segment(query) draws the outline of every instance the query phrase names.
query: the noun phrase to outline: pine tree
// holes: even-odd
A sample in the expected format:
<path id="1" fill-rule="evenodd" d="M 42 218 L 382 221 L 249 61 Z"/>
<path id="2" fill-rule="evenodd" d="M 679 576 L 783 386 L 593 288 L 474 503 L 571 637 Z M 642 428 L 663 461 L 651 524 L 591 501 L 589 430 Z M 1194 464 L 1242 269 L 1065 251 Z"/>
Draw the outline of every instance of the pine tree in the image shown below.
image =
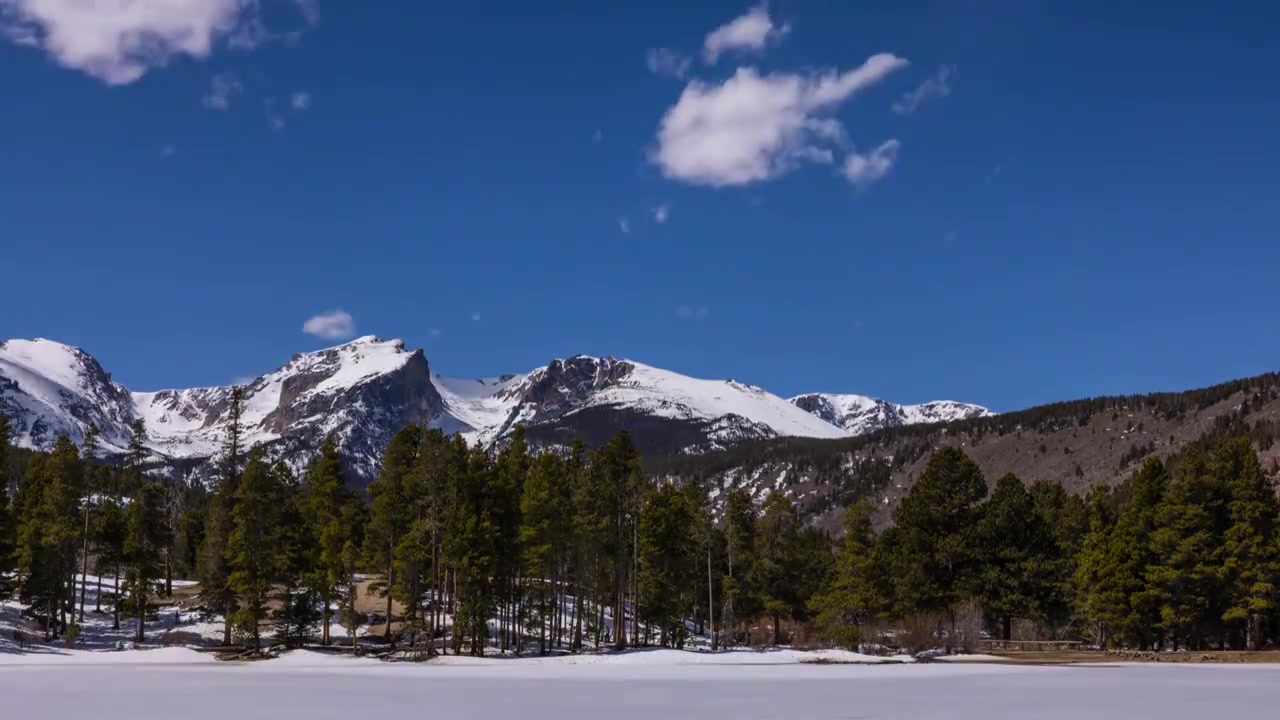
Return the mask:
<path id="1" fill-rule="evenodd" d="M 521 558 L 522 575 L 528 579 L 529 591 L 533 601 L 533 611 L 539 638 L 539 655 L 547 655 L 547 624 L 551 620 L 555 563 L 555 522 L 564 509 L 556 505 L 552 489 L 562 483 L 560 462 L 553 454 L 544 453 L 535 458 L 525 480 L 520 505 L 521 523 L 518 535 Z"/>
<path id="2" fill-rule="evenodd" d="M 370 589 L 379 593 L 386 601 L 385 639 L 394 649 L 396 640 L 392 632 L 394 591 L 397 586 L 397 547 L 408 528 L 411 518 L 411 506 L 405 494 L 405 480 L 413 471 L 422 436 L 421 428 L 410 423 L 393 437 L 384 454 L 379 476 L 368 488 L 372 500 L 370 520 L 365 546 L 370 565 L 383 573 L 382 579 L 370 585 Z"/>
<path id="3" fill-rule="evenodd" d="M 1049 529 L 1053 539 L 1053 549 L 1048 560 L 1050 565 L 1047 570 L 1051 587 L 1041 609 L 1051 637 L 1058 637 L 1060 630 L 1069 627 L 1072 620 L 1072 612 L 1077 604 L 1075 578 L 1082 546 L 1090 529 L 1090 510 L 1084 498 L 1068 494 L 1060 484 L 1048 481 L 1039 481 L 1032 484 L 1029 490 L 1037 511 Z"/>
<path id="4" fill-rule="evenodd" d="M 903 614 L 918 611 L 946 613 L 950 617 L 954 639 L 955 611 L 959 604 L 976 592 L 979 556 L 975 544 L 979 504 L 988 493 L 981 469 L 958 448 L 944 448 L 932 454 L 920 478 L 895 510 L 896 541 L 895 574 L 897 578 L 896 596 Z"/>
<path id="5" fill-rule="evenodd" d="M 757 556 L 756 549 L 757 520 L 756 509 L 751 498 L 745 491 L 738 489 L 730 492 L 726 497 L 724 514 L 727 576 L 723 583 L 725 624 L 736 637 L 739 625 L 742 621 L 751 622 L 762 610 L 755 566 Z"/>
<path id="6" fill-rule="evenodd" d="M 267 604 L 272 587 L 282 576 L 284 560 L 282 549 L 283 534 L 280 522 L 284 497 L 283 484 L 275 469 L 268 465 L 260 448 L 255 448 L 250 452 L 236 490 L 232 527 L 226 549 L 226 563 L 230 571 L 229 586 L 236 594 L 240 608 L 235 614 L 234 623 L 244 635 L 251 638 L 254 649 L 261 649 L 260 627 L 267 614 Z"/>
<path id="7" fill-rule="evenodd" d="M 16 534 L 14 516 L 10 506 L 9 492 L 10 482 L 8 475 L 9 471 L 9 460 L 8 455 L 10 439 L 10 422 L 7 416 L 0 414 L 0 601 L 8 599 L 13 591 L 13 582 L 11 576 L 14 570 L 14 558 Z"/>
<path id="8" fill-rule="evenodd" d="M 458 606 L 454 621 L 454 650 L 460 653 L 469 639 L 471 655 L 482 656 L 489 636 L 488 622 L 497 608 L 497 599 L 493 580 L 496 573 L 499 532 L 494 522 L 494 501 L 492 495 L 494 469 L 482 449 L 469 449 L 464 467 L 458 477 L 457 502 L 449 519 L 449 534 L 452 539 L 451 552 L 457 590 Z"/>
<path id="9" fill-rule="evenodd" d="M 125 569 L 123 588 L 127 598 L 127 607 L 133 611 L 138 622 L 135 639 L 139 644 L 145 640 L 145 627 L 150 596 L 162 587 L 160 582 L 163 571 L 164 525 L 163 488 L 160 484 L 143 480 L 136 485 L 133 497 L 126 512 L 126 532 L 123 557 Z"/>
<path id="10" fill-rule="evenodd" d="M 343 508 L 351 497 L 346 490 L 336 439 L 329 435 L 322 444 L 319 456 L 308 468 L 304 476 L 304 516 L 311 524 L 311 534 L 316 540 L 312 566 L 304 578 L 307 586 L 316 591 L 322 610 L 321 627 L 322 643 L 327 646 L 330 642 L 330 630 L 333 602 L 348 584 L 346 573 L 345 548 L 353 538 L 354 529 L 349 526 Z"/>
<path id="11" fill-rule="evenodd" d="M 1149 458 L 1134 475 L 1130 484 L 1131 497 L 1113 524 L 1109 520 L 1109 501 L 1105 495 L 1096 494 L 1091 528 L 1082 548 L 1076 584 L 1081 615 L 1097 628 L 1096 635 L 1102 645 L 1135 645 L 1147 650 L 1156 639 L 1155 630 L 1160 622 L 1160 598 L 1147 586 L 1148 571 L 1159 560 L 1152 544 L 1152 534 L 1158 527 L 1157 512 L 1168 485 L 1168 476 L 1163 464 L 1156 458 Z"/>
<path id="12" fill-rule="evenodd" d="M 998 480 L 991 497 L 982 507 L 980 520 L 977 525 L 977 548 L 981 558 L 979 573 L 978 597 L 987 616 L 998 620 L 1001 625 L 1001 639 L 1011 640 L 1012 621 L 1016 618 L 1041 620 L 1046 616 L 1046 608 L 1054 591 L 1056 544 L 1051 531 L 1026 488 L 1016 476 L 1008 474 Z"/>
<path id="13" fill-rule="evenodd" d="M 492 497 L 495 528 L 498 534 L 496 552 L 496 571 L 494 586 L 498 601 L 500 649 L 504 651 L 514 645 L 517 652 L 521 650 L 519 645 L 523 636 L 519 629 L 523 624 L 524 611 L 520 573 L 520 559 L 519 534 L 521 525 L 520 508 L 524 484 L 531 464 L 523 427 L 516 425 L 509 440 L 497 456 Z"/>
<path id="14" fill-rule="evenodd" d="M 698 519 L 686 493 L 672 483 L 666 483 L 650 495 L 644 505 L 640 519 L 640 551 L 639 606 L 648 625 L 657 627 L 660 633 L 659 643 L 665 647 L 682 647 L 686 639 L 684 620 L 692 612 L 699 573 L 698 539 L 694 534 L 699 528 Z"/>
<path id="15" fill-rule="evenodd" d="M 242 416 L 243 388 L 232 387 L 227 414 L 227 434 L 224 439 L 220 473 L 205 515 L 205 526 L 197 560 L 197 570 L 208 606 L 220 609 L 223 616 L 223 646 L 231 645 L 235 595 L 229 583 L 230 571 L 227 565 L 227 545 L 232 531 L 236 496 L 240 483 L 242 447 Z"/>
<path id="16" fill-rule="evenodd" d="M 1242 626 L 1244 646 L 1257 650 L 1262 649 L 1264 638 L 1262 623 L 1276 610 L 1277 586 L 1280 582 L 1280 537 L 1277 533 L 1280 510 L 1274 484 L 1267 479 L 1253 449 L 1245 438 L 1222 443 L 1213 453 L 1212 472 L 1227 485 L 1230 497 L 1228 507 L 1230 526 L 1225 530 L 1223 571 L 1226 594 L 1226 608 L 1222 618 L 1224 622 Z"/>
<path id="17" fill-rule="evenodd" d="M 772 645 L 780 644 L 780 621 L 784 618 L 791 619 L 804 608 L 799 571 L 801 555 L 800 521 L 790 500 L 780 493 L 769 494 L 763 506 L 757 529 L 759 533 L 755 568 L 765 612 L 771 617 L 773 630 Z"/>
<path id="18" fill-rule="evenodd" d="M 1184 454 L 1177 466 L 1174 477 L 1156 512 L 1156 527 L 1151 536 L 1152 548 L 1158 560 L 1147 570 L 1147 584 L 1159 603 L 1160 627 L 1171 636 L 1176 647 L 1184 640 L 1191 649 L 1202 649 L 1207 638 L 1217 632 L 1222 615 L 1223 555 L 1223 535 L 1227 517 L 1227 485 L 1211 474 L 1202 454 L 1194 448 Z"/>
<path id="19" fill-rule="evenodd" d="M 163 553 L 167 542 L 164 509 L 164 488 L 147 477 L 145 470 L 147 451 L 145 447 L 146 432 L 144 422 L 140 418 L 132 424 L 125 462 L 123 478 L 133 494 L 124 517 L 124 541 L 122 551 L 124 570 L 124 584 L 122 589 L 129 609 L 133 611 L 138 621 L 135 638 L 138 643 L 144 642 L 147 611 L 151 594 L 158 590 L 163 571 Z"/>
<path id="20" fill-rule="evenodd" d="M 877 619 L 883 619 L 891 610 L 893 600 L 889 571 L 872 524 L 874 509 L 869 500 L 863 499 L 850 506 L 846 512 L 843 523 L 844 531 L 831 580 L 823 590 L 811 600 L 811 607 L 817 613 L 816 622 L 821 633 L 828 639 L 843 647 L 856 648 L 860 638 L 860 626 Z"/>

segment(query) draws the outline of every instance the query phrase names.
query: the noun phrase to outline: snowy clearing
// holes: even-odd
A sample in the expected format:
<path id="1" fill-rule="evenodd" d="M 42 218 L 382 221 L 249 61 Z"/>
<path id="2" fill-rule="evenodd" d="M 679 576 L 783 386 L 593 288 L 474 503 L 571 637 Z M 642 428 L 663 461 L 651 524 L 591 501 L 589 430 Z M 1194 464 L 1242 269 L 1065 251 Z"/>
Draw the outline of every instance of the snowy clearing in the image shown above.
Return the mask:
<path id="1" fill-rule="evenodd" d="M 59 667 L 48 665 L 9 666 L 0 671 L 0 690 L 7 716 L 67 720 L 84 718 L 144 720 L 180 716 L 191 719 L 342 718 L 379 716 L 387 712 L 426 712 L 444 717 L 611 718 L 622 720 L 725 717 L 743 720 L 770 718 L 981 719 L 1159 718 L 1177 720 L 1214 716 L 1263 717 L 1280 699 L 1280 666 L 1120 665 L 1101 667 L 904 664 L 900 665 L 727 665 L 498 663 L 493 666 L 438 664 L 393 664 L 299 652 L 278 660 L 258 663 L 154 664 L 141 673 L 139 664 Z M 167 662 L 185 651 L 141 651 L 113 656 L 162 654 Z"/>

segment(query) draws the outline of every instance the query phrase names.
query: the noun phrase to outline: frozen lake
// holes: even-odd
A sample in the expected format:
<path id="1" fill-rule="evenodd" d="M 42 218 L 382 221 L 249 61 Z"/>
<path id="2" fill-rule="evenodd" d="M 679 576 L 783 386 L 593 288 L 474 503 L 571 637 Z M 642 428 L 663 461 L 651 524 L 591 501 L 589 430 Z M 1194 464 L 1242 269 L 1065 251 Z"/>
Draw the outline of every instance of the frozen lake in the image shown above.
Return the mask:
<path id="1" fill-rule="evenodd" d="M 940 664 L 890 666 L 655 664 L 523 664 L 395 665 L 309 656 L 238 666 L 174 655 L 161 662 L 0 664 L 0 693 L 7 718 L 139 720 L 181 717 L 196 720 L 384 717 L 383 712 L 408 710 L 449 718 L 575 718 L 739 720 L 772 719 L 996 719 L 1158 718 L 1162 720 L 1267 717 L 1280 703 L 1280 666 L 1165 665 L 1073 667 L 1028 667 Z"/>

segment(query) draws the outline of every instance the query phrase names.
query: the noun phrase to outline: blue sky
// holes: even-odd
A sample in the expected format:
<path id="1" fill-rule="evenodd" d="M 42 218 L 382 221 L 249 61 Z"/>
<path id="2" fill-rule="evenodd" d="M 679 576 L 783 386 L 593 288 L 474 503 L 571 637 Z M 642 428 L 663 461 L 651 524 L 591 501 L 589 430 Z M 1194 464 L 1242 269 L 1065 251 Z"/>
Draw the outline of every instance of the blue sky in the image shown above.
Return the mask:
<path id="1" fill-rule="evenodd" d="M 321 323 L 321 330 L 396 337 L 423 348 L 435 371 L 468 377 L 524 370 L 573 353 L 624 356 L 700 377 L 733 377 L 787 395 L 814 390 L 867 393 L 905 402 L 951 397 L 1006 410 L 1077 396 L 1198 386 L 1280 368 L 1280 249 L 1276 229 L 1280 50 L 1271 37 L 1280 12 L 1261 3 L 1145 3 L 873 2 L 526 3 L 341 2 L 320 0 L 170 0 L 139 9 L 127 0 L 99 0 L 105 21 L 57 3 L 0 0 L 0 256 L 4 302 L 0 337 L 47 337 L 86 347 L 121 381 L 137 389 L 218 384 L 273 369 L 293 353 L 335 343 L 303 332 L 307 319 L 333 309 L 350 314 L 352 329 Z"/>

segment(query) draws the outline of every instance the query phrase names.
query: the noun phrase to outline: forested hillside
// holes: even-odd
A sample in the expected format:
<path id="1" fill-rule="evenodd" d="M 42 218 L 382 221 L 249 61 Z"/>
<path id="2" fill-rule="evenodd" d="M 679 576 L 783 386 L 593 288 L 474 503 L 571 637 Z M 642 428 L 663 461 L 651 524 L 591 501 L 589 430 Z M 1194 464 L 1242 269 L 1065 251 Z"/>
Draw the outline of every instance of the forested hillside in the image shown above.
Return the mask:
<path id="1" fill-rule="evenodd" d="M 922 473 L 929 453 L 944 447 L 962 448 L 980 467 L 990 482 L 1010 472 L 1028 481 L 1052 481 L 1075 495 L 1096 487 L 1118 485 L 1148 458 L 1167 459 L 1212 433 L 1248 436 L 1258 451 L 1265 470 L 1276 475 L 1280 461 L 1280 375 L 1273 373 L 1186 392 L 1104 397 L 1052 404 L 1021 411 L 942 424 L 898 427 L 855 438 L 832 440 L 788 438 L 749 444 L 718 453 L 649 460 L 647 468 L 653 475 L 697 482 L 715 499 L 734 489 L 743 489 L 757 499 L 776 491 L 791 497 L 803 515 L 835 530 L 841 510 L 860 496 L 874 499 L 876 526 L 882 527 L 889 523 L 893 510 Z"/>

